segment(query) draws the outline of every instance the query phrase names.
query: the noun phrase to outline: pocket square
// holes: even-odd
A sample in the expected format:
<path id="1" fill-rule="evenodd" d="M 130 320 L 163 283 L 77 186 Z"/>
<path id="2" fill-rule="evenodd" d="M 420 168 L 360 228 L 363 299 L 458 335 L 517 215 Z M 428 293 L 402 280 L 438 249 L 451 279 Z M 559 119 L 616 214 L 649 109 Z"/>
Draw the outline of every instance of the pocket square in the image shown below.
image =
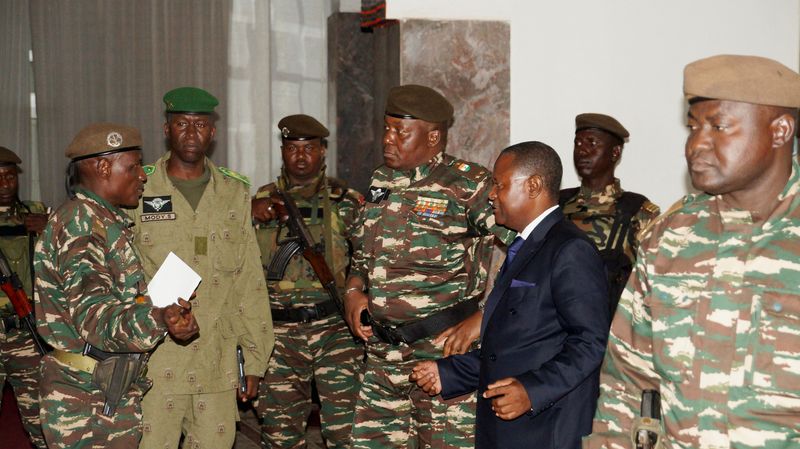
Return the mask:
<path id="1" fill-rule="evenodd" d="M 511 283 L 510 288 L 518 288 L 531 287 L 535 287 L 537 283 L 533 283 L 521 280 L 516 279 L 512 279 Z"/>

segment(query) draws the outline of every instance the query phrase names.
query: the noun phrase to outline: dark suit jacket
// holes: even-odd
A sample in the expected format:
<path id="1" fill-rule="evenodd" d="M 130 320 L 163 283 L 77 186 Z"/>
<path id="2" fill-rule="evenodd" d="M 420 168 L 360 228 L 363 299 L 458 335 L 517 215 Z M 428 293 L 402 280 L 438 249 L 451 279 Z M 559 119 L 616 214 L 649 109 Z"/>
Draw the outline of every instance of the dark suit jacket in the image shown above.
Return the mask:
<path id="1" fill-rule="evenodd" d="M 599 389 L 599 370 L 605 351 L 609 327 L 609 317 L 606 278 L 603 263 L 593 243 L 574 225 L 564 218 L 560 209 L 555 209 L 537 226 L 519 250 L 511 265 L 505 268 L 496 281 L 485 308 L 481 327 L 482 343 L 480 350 L 439 360 L 438 365 L 443 388 L 442 397 L 449 398 L 478 390 L 476 449 L 547 448 L 580 448 L 580 437 L 590 433 Z M 491 400 L 481 398 L 489 384 L 506 377 L 514 377 L 526 388 L 533 409 L 512 421 L 500 420 L 491 409 Z"/>

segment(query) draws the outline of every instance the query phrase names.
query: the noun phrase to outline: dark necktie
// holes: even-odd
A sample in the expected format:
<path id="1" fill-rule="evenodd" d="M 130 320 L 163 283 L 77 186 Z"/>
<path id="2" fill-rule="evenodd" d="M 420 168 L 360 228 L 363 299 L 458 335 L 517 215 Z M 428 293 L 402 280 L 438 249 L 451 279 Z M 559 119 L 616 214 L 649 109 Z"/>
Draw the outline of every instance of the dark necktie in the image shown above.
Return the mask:
<path id="1" fill-rule="evenodd" d="M 526 240 L 519 236 L 518 235 L 507 249 L 507 256 L 501 269 L 501 274 L 510 266 L 518 251 Z"/>

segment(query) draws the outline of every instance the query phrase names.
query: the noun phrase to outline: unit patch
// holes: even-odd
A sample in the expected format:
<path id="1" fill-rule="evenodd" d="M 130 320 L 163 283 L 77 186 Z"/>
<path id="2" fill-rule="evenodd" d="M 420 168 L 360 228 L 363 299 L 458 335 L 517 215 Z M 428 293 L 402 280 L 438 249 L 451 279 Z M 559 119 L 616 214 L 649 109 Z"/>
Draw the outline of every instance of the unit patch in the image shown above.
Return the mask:
<path id="1" fill-rule="evenodd" d="M 413 210 L 417 215 L 430 218 L 438 218 L 445 214 L 448 206 L 448 200 L 446 199 L 435 198 L 420 196 L 417 200 Z"/>
<path id="2" fill-rule="evenodd" d="M 173 210 L 171 195 L 163 195 L 165 196 L 147 197 L 143 197 L 143 212 L 140 218 L 142 222 L 146 222 L 170 220 L 176 220 L 176 215 Z"/>
<path id="3" fill-rule="evenodd" d="M 379 203 L 385 199 L 390 195 L 391 190 L 386 188 L 380 187 L 370 186 L 367 197 L 367 201 L 371 203 Z"/>

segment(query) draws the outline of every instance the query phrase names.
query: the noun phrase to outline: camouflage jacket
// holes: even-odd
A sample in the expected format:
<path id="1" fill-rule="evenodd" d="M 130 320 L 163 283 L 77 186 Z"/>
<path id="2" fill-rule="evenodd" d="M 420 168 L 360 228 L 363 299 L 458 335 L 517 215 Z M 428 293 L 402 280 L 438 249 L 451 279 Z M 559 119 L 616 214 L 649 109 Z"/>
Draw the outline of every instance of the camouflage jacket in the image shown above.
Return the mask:
<path id="1" fill-rule="evenodd" d="M 345 277 L 349 266 L 351 251 L 350 240 L 355 230 L 356 222 L 364 202 L 363 196 L 338 179 L 324 176 L 324 168 L 315 181 L 307 186 L 286 188 L 289 184 L 287 177 L 282 175 L 276 182 L 258 188 L 256 198 L 269 197 L 278 188 L 287 191 L 295 201 L 314 240 L 319 247 L 324 249 L 327 264 L 333 272 L 340 290 L 344 285 Z M 271 306 L 278 308 L 285 308 L 295 306 L 306 306 L 330 299 L 322 286 L 308 261 L 299 252 L 291 258 L 282 281 L 267 281 Z M 267 223 L 255 223 L 256 236 L 261 253 L 261 261 L 266 273 L 266 269 L 278 248 L 278 243 L 288 237 L 288 227 L 274 220 Z"/>
<path id="2" fill-rule="evenodd" d="M 661 390 L 662 429 L 666 433 L 665 448 L 786 448 L 800 445 L 800 229 L 800 174 L 794 161 L 791 178 L 778 198 L 779 203 L 764 222 L 754 225 L 749 211 L 731 209 L 719 196 L 690 195 L 643 233 L 636 265 L 614 319 L 601 376 L 601 391 L 592 434 L 584 439 L 584 448 L 629 448 L 632 419 L 638 416 L 642 389 Z"/>
<path id="3" fill-rule="evenodd" d="M 593 191 L 588 188 L 581 186 L 577 195 L 568 200 L 562 207 L 565 217 L 572 221 L 592 239 L 600 250 L 614 247 L 615 242 L 607 242 L 615 218 L 617 202 L 622 195 L 624 191 L 621 187 L 619 179 L 615 179 L 614 183 L 609 185 L 602 191 Z M 658 216 L 660 212 L 658 206 L 646 200 L 631 222 L 633 232 L 629 236 L 636 236 L 640 230 L 646 228 L 649 223 Z M 628 238 L 623 243 L 623 251 L 630 261 L 635 260 L 638 243 L 635 238 Z"/>
<path id="4" fill-rule="evenodd" d="M 52 216 L 36 246 L 34 261 L 36 274 L 35 287 L 35 310 L 38 332 L 45 341 L 55 348 L 71 352 L 81 352 L 87 342 L 106 352 L 143 352 L 151 349 L 166 335 L 166 327 L 156 321 L 152 304 L 146 299 L 136 300 L 140 293 L 145 293 L 144 274 L 139 257 L 132 244 L 131 222 L 125 213 L 87 190 L 77 189 L 76 197 L 63 203 Z"/>
<path id="5" fill-rule="evenodd" d="M 27 209 L 20 204 L 16 204 L 10 207 L 0 210 L 0 247 L 9 263 L 11 270 L 18 275 L 25 291 L 29 298 L 32 298 L 32 282 L 30 265 L 31 261 L 29 237 L 24 228 L 24 216 L 28 213 L 46 213 L 46 207 L 42 202 L 26 201 L 24 203 Z M 7 316 L 15 313 L 13 307 L 7 298 L 4 292 L 0 291 L 0 316 Z"/>
<path id="6" fill-rule="evenodd" d="M 188 344 L 178 344 L 169 337 L 157 349 L 149 362 L 149 375 L 154 380 L 153 391 L 164 391 L 175 394 L 210 393 L 233 389 L 237 383 L 236 344 L 244 349 L 246 374 L 263 377 L 274 340 L 266 287 L 259 262 L 258 250 L 251 220 L 249 189 L 245 178 L 206 159 L 206 167 L 211 173 L 210 180 L 195 211 L 168 178 L 166 167 L 170 152 L 151 165 L 144 168 L 148 178 L 140 205 L 134 212 L 136 243 L 141 253 L 147 280 L 151 279 L 169 252 L 173 252 L 201 276 L 202 280 L 192 301 L 194 314 L 200 328 L 200 336 Z"/>
<path id="7" fill-rule="evenodd" d="M 513 232 L 495 224 L 493 212 L 488 200 L 490 185 L 490 172 L 479 165 L 459 160 L 440 152 L 429 162 L 411 171 L 400 171 L 381 166 L 374 173 L 357 234 L 352 265 L 352 275 L 361 277 L 369 287 L 370 309 L 374 317 L 381 321 L 398 324 L 423 318 L 465 300 L 481 296 L 485 289 L 491 257 L 493 233 L 507 244 L 515 237 Z"/>

